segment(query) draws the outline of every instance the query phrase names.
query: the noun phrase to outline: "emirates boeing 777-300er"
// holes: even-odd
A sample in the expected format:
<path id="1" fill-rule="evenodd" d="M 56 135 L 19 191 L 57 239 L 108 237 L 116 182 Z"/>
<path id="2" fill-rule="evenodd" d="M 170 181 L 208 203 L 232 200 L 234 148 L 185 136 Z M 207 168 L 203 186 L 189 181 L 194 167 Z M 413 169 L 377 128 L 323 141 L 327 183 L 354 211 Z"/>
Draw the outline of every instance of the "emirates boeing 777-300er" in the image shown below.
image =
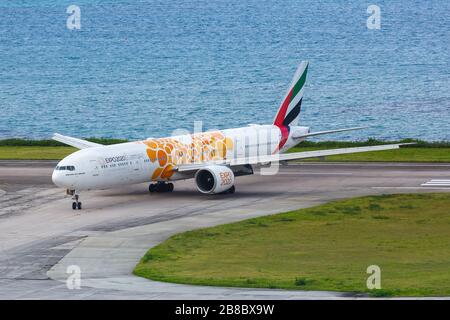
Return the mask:
<path id="1" fill-rule="evenodd" d="M 361 127 L 317 132 L 310 132 L 310 128 L 298 124 L 308 67 L 308 63 L 303 61 L 297 70 L 272 124 L 262 125 L 250 125 L 245 127 L 174 136 L 162 138 L 150 138 L 146 140 L 108 145 L 103 145 L 84 140 L 56 134 L 52 139 L 80 149 L 59 162 L 52 175 L 53 182 L 58 186 L 66 189 L 68 194 L 72 195 L 72 209 L 78 209 L 82 207 L 79 196 L 80 191 L 98 189 L 106 189 L 131 184 L 150 182 L 149 192 L 172 192 L 174 187 L 172 181 L 193 178 L 199 192 L 206 194 L 235 193 L 235 177 L 252 174 L 255 167 L 263 165 L 277 165 L 286 161 L 341 154 L 392 149 L 399 148 L 401 144 L 384 145 L 289 153 L 284 153 L 289 149 L 308 137 L 338 132 L 360 129 Z"/>

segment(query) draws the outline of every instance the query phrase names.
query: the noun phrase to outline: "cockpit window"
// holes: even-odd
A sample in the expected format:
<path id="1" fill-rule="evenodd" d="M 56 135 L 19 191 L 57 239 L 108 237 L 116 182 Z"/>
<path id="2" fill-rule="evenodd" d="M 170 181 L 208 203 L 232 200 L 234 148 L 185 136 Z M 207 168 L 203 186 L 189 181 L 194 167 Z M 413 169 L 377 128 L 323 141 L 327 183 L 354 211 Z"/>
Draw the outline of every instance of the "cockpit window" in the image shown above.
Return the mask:
<path id="1" fill-rule="evenodd" d="M 61 170 L 75 171 L 75 167 L 73 166 L 57 166 L 56 169 L 57 170 L 63 171 Z"/>

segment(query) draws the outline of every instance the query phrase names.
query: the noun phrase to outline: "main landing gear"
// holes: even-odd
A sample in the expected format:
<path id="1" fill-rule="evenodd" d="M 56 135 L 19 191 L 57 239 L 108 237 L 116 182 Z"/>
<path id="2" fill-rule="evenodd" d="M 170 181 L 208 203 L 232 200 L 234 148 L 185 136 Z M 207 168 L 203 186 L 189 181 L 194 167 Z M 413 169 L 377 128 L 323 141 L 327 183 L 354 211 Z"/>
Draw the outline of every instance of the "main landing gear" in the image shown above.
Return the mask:
<path id="1" fill-rule="evenodd" d="M 235 186 L 233 185 L 232 187 L 227 190 L 220 193 L 217 194 L 234 194 L 235 192 Z"/>
<path id="2" fill-rule="evenodd" d="M 75 210 L 77 209 L 80 210 L 82 209 L 82 204 L 79 200 L 79 194 L 74 190 L 67 190 L 67 194 L 72 195 L 72 201 L 73 199 L 72 205 L 72 209 Z"/>
<path id="3" fill-rule="evenodd" d="M 171 192 L 174 190 L 174 186 L 173 183 L 159 182 L 155 183 L 157 184 L 150 184 L 149 187 L 149 192 L 152 193 L 156 192 L 160 193 L 165 192 Z"/>

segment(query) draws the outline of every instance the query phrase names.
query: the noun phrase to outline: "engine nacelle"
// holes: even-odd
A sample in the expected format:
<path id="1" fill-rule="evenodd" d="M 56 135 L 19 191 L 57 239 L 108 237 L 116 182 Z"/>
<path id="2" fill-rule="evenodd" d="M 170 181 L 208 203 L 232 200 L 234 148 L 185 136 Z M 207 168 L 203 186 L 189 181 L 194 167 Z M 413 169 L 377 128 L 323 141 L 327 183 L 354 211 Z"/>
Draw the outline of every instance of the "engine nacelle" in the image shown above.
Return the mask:
<path id="1" fill-rule="evenodd" d="M 199 170 L 195 173 L 195 181 L 198 189 L 201 193 L 208 194 L 213 194 L 220 193 L 226 191 L 231 188 L 234 184 L 234 175 L 231 169 L 227 167 L 218 165 L 212 165 Z"/>

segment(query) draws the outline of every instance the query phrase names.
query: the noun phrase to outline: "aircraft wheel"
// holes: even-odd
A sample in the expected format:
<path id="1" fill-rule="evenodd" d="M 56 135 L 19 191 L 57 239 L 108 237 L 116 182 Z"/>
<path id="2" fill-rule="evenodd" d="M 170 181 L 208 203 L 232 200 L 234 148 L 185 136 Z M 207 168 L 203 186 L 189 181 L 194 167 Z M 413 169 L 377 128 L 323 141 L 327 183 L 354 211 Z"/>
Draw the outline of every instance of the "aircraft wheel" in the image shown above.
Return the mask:
<path id="1" fill-rule="evenodd" d="M 82 203 L 80 202 L 78 202 L 77 205 L 78 210 L 81 210 L 82 208 Z"/>
<path id="2" fill-rule="evenodd" d="M 167 192 L 168 188 L 166 183 L 160 182 L 158 182 L 155 186 L 155 188 L 156 192 L 160 193 Z"/>
<path id="3" fill-rule="evenodd" d="M 174 186 L 173 183 L 168 183 L 167 186 L 167 190 L 168 192 L 172 192 L 174 190 Z"/>
<path id="4" fill-rule="evenodd" d="M 228 190 L 230 194 L 234 194 L 235 192 L 235 186 L 234 185 Z"/>
<path id="5" fill-rule="evenodd" d="M 74 202 L 72 204 L 72 209 L 75 210 L 77 209 L 77 204 L 78 203 Z"/>
<path id="6" fill-rule="evenodd" d="M 153 192 L 157 191 L 156 185 L 154 184 L 150 184 L 149 187 L 149 192 L 151 193 L 155 193 Z"/>

